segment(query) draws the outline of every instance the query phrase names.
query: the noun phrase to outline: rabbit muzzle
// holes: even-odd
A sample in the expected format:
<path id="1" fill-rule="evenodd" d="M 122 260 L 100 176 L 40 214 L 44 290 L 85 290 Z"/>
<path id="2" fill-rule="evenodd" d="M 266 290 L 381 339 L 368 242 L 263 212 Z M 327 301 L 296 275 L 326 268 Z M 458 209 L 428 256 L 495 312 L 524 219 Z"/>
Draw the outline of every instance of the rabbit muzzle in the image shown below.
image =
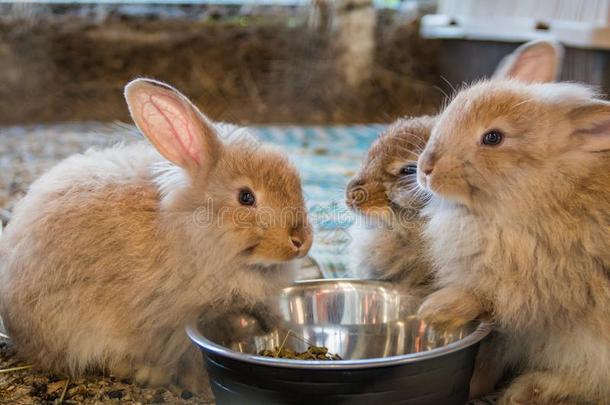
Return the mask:
<path id="1" fill-rule="evenodd" d="M 378 212 L 382 212 L 388 209 L 390 202 L 386 194 L 386 191 L 383 185 L 377 182 L 365 182 L 364 180 L 354 179 L 348 185 L 346 191 L 346 204 L 352 211 L 366 215 L 374 215 Z"/>

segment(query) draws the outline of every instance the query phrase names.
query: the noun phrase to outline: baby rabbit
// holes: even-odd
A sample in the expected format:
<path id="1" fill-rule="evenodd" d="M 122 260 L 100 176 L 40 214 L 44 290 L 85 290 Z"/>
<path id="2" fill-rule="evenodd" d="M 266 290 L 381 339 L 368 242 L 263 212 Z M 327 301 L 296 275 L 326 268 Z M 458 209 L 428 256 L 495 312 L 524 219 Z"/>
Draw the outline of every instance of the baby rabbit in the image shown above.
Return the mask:
<path id="1" fill-rule="evenodd" d="M 424 202 L 422 194 L 416 187 L 416 165 L 419 154 L 423 149 L 436 118 L 429 116 L 399 119 L 387 128 L 373 144 L 367 153 L 359 173 L 349 182 L 346 192 L 346 205 L 360 216 L 352 228 L 352 242 L 350 246 L 349 276 L 360 278 L 370 278 L 393 282 L 404 291 L 421 298 L 431 291 L 432 274 L 425 250 L 424 242 L 421 236 L 423 220 L 419 214 Z"/>
<path id="2" fill-rule="evenodd" d="M 102 369 L 123 377 L 133 377 L 140 382 L 158 385 L 176 381 L 188 384 L 202 377 L 192 377 L 202 370 L 200 355 L 191 345 L 184 330 L 184 324 L 203 312 L 223 314 L 238 305 L 253 310 L 286 282 L 281 263 L 306 255 L 312 243 L 312 231 L 306 215 L 298 172 L 283 155 L 240 136 L 222 137 L 215 126 L 179 92 L 164 83 L 139 78 L 125 86 L 125 96 L 134 122 L 154 148 L 144 143 L 92 151 L 66 159 L 35 182 L 17 208 L 0 242 L 0 287 L 2 316 L 20 355 L 40 368 L 77 375 L 92 369 Z"/>
<path id="3" fill-rule="evenodd" d="M 436 275 L 441 289 L 429 296 L 419 310 L 419 316 L 428 321 L 450 325 L 462 324 L 482 315 L 490 316 L 505 339 L 505 356 L 525 371 L 507 389 L 500 400 L 502 404 L 610 403 L 610 103 L 602 100 L 589 88 L 575 84 L 526 84 L 512 80 L 491 80 L 474 85 L 458 93 L 438 119 L 430 139 L 418 161 L 418 183 L 434 196 L 424 213 L 430 217 L 424 230 L 434 258 Z"/>

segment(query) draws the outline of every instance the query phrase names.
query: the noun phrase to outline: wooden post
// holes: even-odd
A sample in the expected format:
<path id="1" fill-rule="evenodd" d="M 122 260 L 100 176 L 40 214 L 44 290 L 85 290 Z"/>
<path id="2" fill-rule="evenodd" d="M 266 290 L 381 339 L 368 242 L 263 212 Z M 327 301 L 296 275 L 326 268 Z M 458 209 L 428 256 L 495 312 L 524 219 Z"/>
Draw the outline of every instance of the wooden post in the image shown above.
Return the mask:
<path id="1" fill-rule="evenodd" d="M 375 48 L 376 11 L 372 0 L 312 0 L 312 11 L 316 27 L 321 30 L 327 30 L 330 14 L 331 35 L 338 52 L 336 63 L 337 70 L 343 77 L 349 86 L 356 87 L 369 78 L 372 70 Z"/>
<path id="2" fill-rule="evenodd" d="M 346 81 L 350 86 L 356 87 L 369 78 L 372 70 L 375 48 L 375 37 L 376 15 L 373 0 L 336 0 L 335 24 L 334 26 L 339 54 L 337 62 L 339 71 L 343 73 Z"/>

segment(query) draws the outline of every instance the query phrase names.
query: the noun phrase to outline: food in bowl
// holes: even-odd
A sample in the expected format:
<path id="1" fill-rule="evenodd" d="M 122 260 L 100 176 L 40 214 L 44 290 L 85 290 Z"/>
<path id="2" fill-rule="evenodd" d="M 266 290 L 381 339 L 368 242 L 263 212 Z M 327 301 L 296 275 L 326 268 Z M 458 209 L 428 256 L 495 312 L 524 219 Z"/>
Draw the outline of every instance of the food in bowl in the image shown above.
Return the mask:
<path id="1" fill-rule="evenodd" d="M 331 354 L 327 347 L 313 346 L 309 346 L 307 350 L 303 352 L 298 352 L 292 349 L 284 347 L 276 347 L 272 350 L 264 349 L 258 353 L 260 356 L 285 359 L 300 360 L 344 360 L 337 354 Z"/>
<path id="2" fill-rule="evenodd" d="M 330 353 L 327 347 L 321 346 L 309 345 L 305 351 L 299 352 L 297 350 L 289 348 L 287 342 L 290 338 L 299 340 L 302 342 L 309 343 L 304 339 L 297 335 L 290 329 L 287 333 L 280 346 L 276 346 L 272 349 L 263 349 L 258 352 L 259 356 L 285 359 L 300 360 L 342 360 L 342 358 L 337 354 Z"/>

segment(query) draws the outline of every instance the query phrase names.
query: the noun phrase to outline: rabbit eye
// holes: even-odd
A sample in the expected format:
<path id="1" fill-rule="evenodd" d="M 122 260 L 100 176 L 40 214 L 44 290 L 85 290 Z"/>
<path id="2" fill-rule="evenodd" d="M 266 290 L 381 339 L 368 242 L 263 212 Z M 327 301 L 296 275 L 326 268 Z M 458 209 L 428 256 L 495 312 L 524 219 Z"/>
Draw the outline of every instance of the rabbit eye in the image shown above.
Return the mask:
<path id="1" fill-rule="evenodd" d="M 495 146 L 499 145 L 502 141 L 504 137 L 503 133 L 501 131 L 497 130 L 490 130 L 483 135 L 481 141 L 482 144 L 490 146 Z"/>
<path id="2" fill-rule="evenodd" d="M 413 175 L 417 173 L 417 166 L 413 164 L 410 164 L 405 166 L 400 169 L 399 174 L 400 176 Z"/>
<path id="3" fill-rule="evenodd" d="M 252 206 L 255 204 L 256 200 L 254 194 L 251 190 L 247 189 L 243 189 L 239 191 L 238 200 L 241 205 L 248 206 Z"/>

